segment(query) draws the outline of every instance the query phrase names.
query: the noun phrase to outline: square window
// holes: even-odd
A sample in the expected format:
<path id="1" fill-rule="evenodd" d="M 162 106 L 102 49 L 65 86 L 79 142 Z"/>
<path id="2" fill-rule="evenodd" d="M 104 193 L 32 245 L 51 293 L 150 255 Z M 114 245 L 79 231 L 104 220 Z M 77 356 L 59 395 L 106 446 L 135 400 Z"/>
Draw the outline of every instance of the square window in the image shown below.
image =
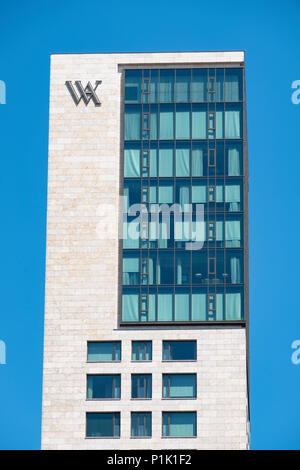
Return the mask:
<path id="1" fill-rule="evenodd" d="M 152 342 L 150 341 L 132 341 L 132 360 L 135 361 L 151 361 L 152 359 Z"/>
<path id="2" fill-rule="evenodd" d="M 131 436 L 134 437 L 151 437 L 151 412 L 132 412 L 131 415 Z"/>
<path id="3" fill-rule="evenodd" d="M 150 374 L 132 374 L 131 378 L 132 380 L 132 398 L 135 399 L 148 399 L 152 398 L 152 375 Z"/>

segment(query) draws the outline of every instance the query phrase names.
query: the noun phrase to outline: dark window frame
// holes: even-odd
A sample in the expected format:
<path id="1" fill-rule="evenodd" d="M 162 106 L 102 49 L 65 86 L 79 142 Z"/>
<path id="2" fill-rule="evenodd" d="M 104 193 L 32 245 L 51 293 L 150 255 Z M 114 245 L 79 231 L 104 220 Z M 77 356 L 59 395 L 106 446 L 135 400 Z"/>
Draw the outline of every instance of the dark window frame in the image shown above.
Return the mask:
<path id="1" fill-rule="evenodd" d="M 121 435 L 121 414 L 120 412 L 110 411 L 106 411 L 104 412 L 100 411 L 98 412 L 86 412 L 85 417 L 85 439 L 120 439 Z M 113 429 L 113 435 L 111 436 L 88 436 L 87 433 L 87 416 L 92 414 L 95 415 L 102 414 L 100 415 L 107 414 L 112 414 L 113 421 L 112 425 Z M 116 422 L 116 417 L 118 414 L 119 422 L 119 435 L 115 434 Z"/>

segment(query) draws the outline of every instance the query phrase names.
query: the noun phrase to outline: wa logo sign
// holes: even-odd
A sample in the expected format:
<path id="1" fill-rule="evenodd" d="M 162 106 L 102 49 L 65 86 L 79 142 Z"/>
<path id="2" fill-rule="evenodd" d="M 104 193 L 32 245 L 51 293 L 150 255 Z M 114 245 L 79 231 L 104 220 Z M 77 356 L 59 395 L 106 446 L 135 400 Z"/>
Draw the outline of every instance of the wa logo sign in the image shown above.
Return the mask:
<path id="1" fill-rule="evenodd" d="M 92 85 L 89 81 L 84 88 L 80 80 L 74 82 L 75 88 L 71 81 L 66 81 L 65 84 L 76 106 L 81 102 L 81 99 L 87 107 L 91 99 L 96 107 L 101 106 L 101 104 L 96 92 L 98 86 L 103 81 L 97 80 L 94 87 Z"/>

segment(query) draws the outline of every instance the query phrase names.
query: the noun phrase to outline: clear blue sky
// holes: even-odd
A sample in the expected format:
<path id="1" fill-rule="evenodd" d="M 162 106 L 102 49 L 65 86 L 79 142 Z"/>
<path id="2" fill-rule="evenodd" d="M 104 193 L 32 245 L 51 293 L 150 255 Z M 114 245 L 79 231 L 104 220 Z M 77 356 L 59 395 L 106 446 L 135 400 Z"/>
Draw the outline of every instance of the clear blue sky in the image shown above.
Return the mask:
<path id="1" fill-rule="evenodd" d="M 300 106 L 291 103 L 291 82 L 300 79 L 300 0 L 232 0 L 211 2 L 206 0 L 153 0 L 149 2 L 114 0 L 11 0 L 0 4 L 0 79 L 7 83 L 7 105 L 0 105 L 0 189 L 1 193 L 0 338 L 7 344 L 7 365 L 0 365 L 0 449 L 40 449 L 40 441 L 46 215 L 49 73 L 49 54 L 56 52 L 78 52 L 223 50 L 242 49 L 246 51 L 246 64 L 250 191 L 250 234 L 251 402 L 251 449 L 300 449 L 300 367 L 291 363 L 291 342 L 300 338 L 299 253 L 294 247 L 300 226 L 298 215 L 300 198 L 298 194 L 300 164 L 299 151 Z"/>

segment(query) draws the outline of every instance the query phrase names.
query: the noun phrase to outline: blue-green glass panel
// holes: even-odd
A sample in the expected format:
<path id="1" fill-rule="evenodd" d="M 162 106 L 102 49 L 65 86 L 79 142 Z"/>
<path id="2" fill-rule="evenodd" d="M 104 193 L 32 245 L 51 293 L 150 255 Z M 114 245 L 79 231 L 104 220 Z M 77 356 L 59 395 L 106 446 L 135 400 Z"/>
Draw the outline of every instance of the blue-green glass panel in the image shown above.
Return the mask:
<path id="1" fill-rule="evenodd" d="M 189 102 L 190 100 L 191 75 L 191 70 L 189 69 L 177 69 L 176 72 L 176 102 Z"/>
<path id="2" fill-rule="evenodd" d="M 139 105 L 125 105 L 125 137 L 124 135 L 125 140 L 137 140 L 141 139 L 141 109 Z"/>
<path id="3" fill-rule="evenodd" d="M 169 140 L 174 139 L 174 105 L 171 105 L 168 104 L 164 105 L 160 105 L 160 139 L 163 140 Z"/>
<path id="4" fill-rule="evenodd" d="M 242 79 L 243 73 L 242 69 L 234 69 L 228 68 L 225 72 L 225 101 L 233 102 L 238 101 L 243 101 L 243 81 Z"/>
<path id="5" fill-rule="evenodd" d="M 191 118 L 190 113 L 191 115 L 191 109 L 190 105 L 178 104 L 176 107 L 176 139 L 190 139 L 190 130 Z"/>
<path id="6" fill-rule="evenodd" d="M 192 69 L 192 101 L 195 102 L 203 102 L 207 101 L 207 69 Z"/>
<path id="7" fill-rule="evenodd" d="M 242 105 L 236 104 L 226 104 L 225 113 L 225 139 L 235 139 L 243 137 L 242 120 Z"/>
<path id="8" fill-rule="evenodd" d="M 160 70 L 160 102 L 174 102 L 174 81 L 175 77 L 174 70 L 168 69 L 164 70 Z"/>
<path id="9" fill-rule="evenodd" d="M 166 360 L 197 360 L 196 341 L 163 341 L 163 359 Z"/>
<path id="10" fill-rule="evenodd" d="M 125 75 L 125 102 L 130 103 L 137 103 L 141 102 L 141 95 L 142 75 L 142 71 L 140 70 L 126 70 Z"/>

